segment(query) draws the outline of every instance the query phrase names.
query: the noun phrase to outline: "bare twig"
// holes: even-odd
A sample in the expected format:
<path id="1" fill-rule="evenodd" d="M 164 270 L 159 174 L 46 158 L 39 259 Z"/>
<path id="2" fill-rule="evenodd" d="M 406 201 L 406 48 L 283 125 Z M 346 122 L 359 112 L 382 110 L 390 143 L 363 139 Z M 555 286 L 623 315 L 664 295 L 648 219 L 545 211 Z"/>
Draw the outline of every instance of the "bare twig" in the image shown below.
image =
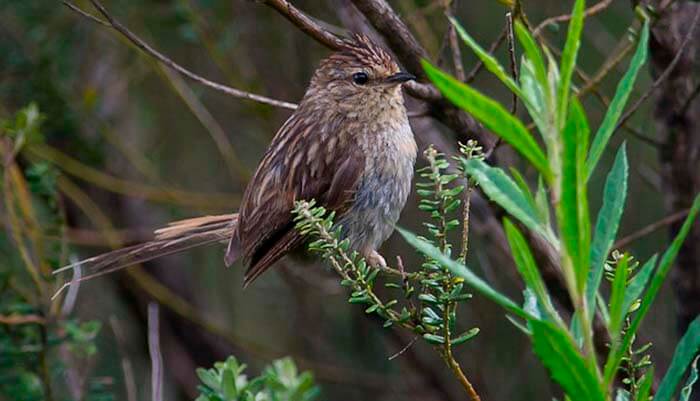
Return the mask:
<path id="1" fill-rule="evenodd" d="M 0 315 L 0 324 L 7 325 L 12 325 L 35 324 L 40 324 L 42 325 L 46 323 L 45 319 L 38 315 L 24 315 L 15 314 L 11 315 Z"/>
<path id="2" fill-rule="evenodd" d="M 420 337 L 420 336 L 415 335 L 411 340 L 411 341 L 398 351 L 392 355 L 388 357 L 389 362 L 390 361 L 400 356 L 412 347 Z"/>
<path id="3" fill-rule="evenodd" d="M 564 22 L 571 20 L 572 16 L 571 14 L 565 14 L 548 18 L 541 22 L 533 31 L 533 36 L 539 36 L 542 30 L 547 26 L 551 24 L 557 23 Z M 585 17 L 589 17 L 603 11 L 612 4 L 612 0 L 601 0 L 600 2 L 586 9 L 584 13 Z"/>
<path id="4" fill-rule="evenodd" d="M 155 302 L 148 303 L 148 339 L 149 351 L 151 362 L 151 384 L 152 396 L 151 401 L 163 401 L 163 361 L 160 349 L 159 328 L 159 311 L 158 306 Z"/>
<path id="5" fill-rule="evenodd" d="M 451 51 L 453 64 L 454 65 L 455 75 L 459 81 L 464 82 L 466 78 L 464 67 L 463 65 L 460 47 L 456 32 L 455 26 L 451 23 L 448 23 L 448 39 Z M 445 5 L 445 13 L 448 18 L 452 17 L 457 4 L 457 0 L 453 0 Z"/>
<path id="6" fill-rule="evenodd" d="M 504 42 L 506 38 L 508 28 L 504 26 L 504 28 L 499 35 L 495 41 L 490 45 L 488 50 L 488 54 L 493 54 L 500 46 Z M 479 60 L 469 73 L 465 79 L 465 83 L 469 83 L 473 81 L 481 70 L 482 70 L 484 66 L 483 61 Z"/>
<path id="7" fill-rule="evenodd" d="M 698 98 L 700 94 L 700 83 L 698 83 L 688 97 L 684 103 L 681 107 L 679 112 L 678 115 L 682 116 L 686 114 L 688 111 L 694 100 Z"/>
<path id="8" fill-rule="evenodd" d="M 633 242 L 662 228 L 685 218 L 689 212 L 689 208 L 672 214 L 646 226 L 618 240 L 613 246 L 614 249 L 621 249 Z"/>
<path id="9" fill-rule="evenodd" d="M 302 31 L 330 49 L 336 50 L 342 47 L 343 40 L 329 32 L 325 29 L 317 22 L 292 5 L 288 0 L 263 0 L 263 4 L 267 5 L 274 9 Z"/>
<path id="10" fill-rule="evenodd" d="M 116 341 L 120 352 L 122 354 L 121 361 L 125 387 L 126 389 L 127 401 L 137 401 L 137 388 L 135 382 L 135 377 L 132 364 L 130 360 L 127 356 L 126 347 L 126 340 L 122 329 L 116 317 L 110 316 L 109 321 L 115 336 Z"/>
<path id="11" fill-rule="evenodd" d="M 156 50 L 111 16 L 104 6 L 96 0 L 91 0 L 92 4 L 107 21 L 104 21 L 88 13 L 66 0 L 62 3 L 82 16 L 100 24 L 114 29 L 142 51 L 183 75 L 203 85 L 235 97 L 253 101 L 272 106 L 294 110 L 298 106 L 293 103 L 282 101 L 236 89 L 222 84 L 211 81 L 187 69 L 176 63 L 166 56 Z"/>
<path id="12" fill-rule="evenodd" d="M 700 19 L 700 6 L 696 12 L 690 27 L 679 47 L 679 48 L 674 57 L 660 76 L 656 79 L 652 85 L 630 108 L 620 119 L 615 130 L 617 130 L 626 123 L 639 108 L 670 75 L 680 61 L 683 54 L 691 40 Z"/>
<path id="13" fill-rule="evenodd" d="M 511 75 L 514 81 L 517 82 L 519 81 L 518 70 L 515 51 L 515 42 L 513 24 L 513 16 L 511 12 L 507 12 L 506 15 L 506 20 L 507 44 L 509 57 L 510 61 Z M 517 114 L 517 95 L 513 92 L 512 99 L 511 114 Z"/>

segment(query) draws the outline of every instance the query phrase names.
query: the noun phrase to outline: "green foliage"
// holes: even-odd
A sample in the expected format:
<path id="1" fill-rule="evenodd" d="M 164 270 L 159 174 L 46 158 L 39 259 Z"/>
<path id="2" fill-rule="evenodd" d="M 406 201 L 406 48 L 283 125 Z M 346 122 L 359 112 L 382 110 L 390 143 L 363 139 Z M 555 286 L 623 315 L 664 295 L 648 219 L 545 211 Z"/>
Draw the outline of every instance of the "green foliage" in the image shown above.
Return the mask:
<path id="1" fill-rule="evenodd" d="M 697 357 L 700 352 L 700 317 L 697 317 L 690 325 L 678 344 L 668 370 L 661 382 L 653 400 L 656 401 L 670 401 L 685 373 L 690 368 L 691 373 L 688 382 L 682 391 L 688 394 L 683 395 L 686 399 L 689 395 L 691 386 L 697 378 L 697 367 L 693 362 Z"/>
<path id="2" fill-rule="evenodd" d="M 609 253 L 615 239 L 624 208 L 627 192 L 628 165 L 625 144 L 619 149 L 612 168 L 606 179 L 603 195 L 603 202 L 597 218 L 591 249 L 591 269 L 588 277 L 586 297 L 587 304 L 594 310 L 596 296 L 603 274 L 603 270 L 606 258 Z"/>
<path id="3" fill-rule="evenodd" d="M 540 175 L 538 189 L 533 197 L 522 174 L 511 168 L 511 178 L 503 170 L 489 166 L 481 160 L 461 160 L 463 171 L 483 192 L 525 228 L 547 240 L 559 257 L 559 264 L 574 311 L 571 321 L 566 323 L 551 305 L 550 296 L 525 237 L 510 219 L 504 219 L 504 226 L 517 268 L 525 284 L 523 308 L 478 277 L 460 260 L 454 261 L 437 246 L 401 229 L 402 236 L 413 246 L 463 278 L 472 289 L 495 302 L 525 322 L 508 318 L 532 339 L 535 352 L 571 400 L 609 400 L 614 395 L 621 400 L 646 400 L 650 392 L 652 361 L 648 353 L 650 344 L 635 348 L 634 339 L 700 209 L 700 195 L 695 201 L 679 233 L 663 255 L 655 272 L 656 256 L 640 267 L 630 254 L 614 251 L 612 262 L 605 263 L 612 250 L 627 196 L 628 163 L 624 145 L 619 150 L 605 185 L 602 205 L 592 234 L 588 205 L 588 180 L 614 132 L 637 75 L 646 58 L 649 24 L 645 18 L 636 53 L 618 88 L 614 99 L 589 149 L 589 127 L 587 117 L 578 99 L 572 95 L 572 80 L 580 44 L 585 5 L 583 0 L 576 0 L 561 61 L 558 66 L 546 49 L 541 52 L 536 41 L 524 25 L 516 21 L 515 30 L 524 51 L 519 82 L 514 83 L 496 59 L 481 48 L 456 21 L 452 21 L 460 36 L 492 73 L 523 101 L 546 146 L 543 152 L 523 122 L 509 113 L 500 104 L 425 62 L 426 73 L 447 99 L 472 115 L 494 133 L 513 146 Z M 679 345 L 674 362 L 662 385 L 663 391 L 654 399 L 667 401 L 678 388 L 681 378 L 698 351 L 700 337 L 694 324 Z M 599 310 L 610 339 L 610 352 L 602 365 L 598 361 L 593 343 L 593 317 Z M 603 275 L 610 280 L 609 298 L 604 300 L 599 290 Z M 623 387 L 614 388 L 615 377 L 621 378 Z M 550 214 L 557 216 L 555 227 L 549 219 Z M 691 384 L 695 370 L 691 368 Z"/>
<path id="4" fill-rule="evenodd" d="M 567 332 L 552 324 L 535 319 L 531 319 L 530 323 L 532 330 L 533 346 L 535 351 L 552 376 L 562 387 L 572 401 L 605 401 L 604 393 L 598 384 L 594 369 L 581 358 L 576 345 Z"/>
<path id="5" fill-rule="evenodd" d="M 66 362 L 72 359 L 78 363 L 90 361 L 97 353 L 96 340 L 102 325 L 97 321 L 81 321 L 73 318 L 59 308 L 60 302 L 51 307 L 49 301 L 54 285 L 51 269 L 63 263 L 65 251 L 60 242 L 48 243 L 42 239 L 50 235 L 59 236 L 64 242 L 65 212 L 58 198 L 57 173 L 49 164 L 26 162 L 21 169 L 15 159 L 23 148 L 43 140 L 42 124 L 46 119 L 33 102 L 5 120 L 0 121 L 0 138 L 6 146 L 2 146 L 3 171 L 4 209 L 9 240 L 0 242 L 3 254 L 20 254 L 20 258 L 5 258 L 0 273 L 0 318 L 0 399 L 25 400 L 68 399 L 65 394 L 56 391 L 65 371 L 75 367 Z M 113 399 L 111 389 L 92 376 L 85 375 L 83 398 L 92 401 Z"/>
<path id="6" fill-rule="evenodd" d="M 271 365 L 265 368 L 261 375 L 250 379 L 244 373 L 247 365 L 239 363 L 235 357 L 231 356 L 225 361 L 215 363 L 213 368 L 207 369 L 201 368 L 197 369 L 197 374 L 202 383 L 199 388 L 201 394 L 197 397 L 196 401 L 311 401 L 317 398 L 319 394 L 319 388 L 315 385 L 313 375 L 307 371 L 299 373 L 295 364 L 291 358 L 285 358 L 273 361 Z"/>
<path id="7" fill-rule="evenodd" d="M 649 20 L 645 19 L 635 54 L 632 59 L 629 68 L 618 85 L 614 96 L 608 108 L 603 121 L 596 134 L 591 145 L 591 148 L 587 163 L 587 176 L 590 178 L 612 135 L 617 127 L 618 122 L 623 112 L 628 99 L 633 89 L 636 78 L 641 68 L 645 63 L 647 58 L 649 34 Z"/>

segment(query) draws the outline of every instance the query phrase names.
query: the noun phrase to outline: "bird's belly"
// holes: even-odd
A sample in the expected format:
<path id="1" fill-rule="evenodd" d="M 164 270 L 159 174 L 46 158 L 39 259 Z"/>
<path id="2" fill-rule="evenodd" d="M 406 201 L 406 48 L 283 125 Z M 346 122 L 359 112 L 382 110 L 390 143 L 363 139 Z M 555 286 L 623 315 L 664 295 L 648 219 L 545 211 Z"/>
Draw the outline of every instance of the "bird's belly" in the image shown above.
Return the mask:
<path id="1" fill-rule="evenodd" d="M 353 204 L 338 222 L 341 227 L 343 237 L 349 239 L 351 248 L 362 253 L 372 250 L 376 250 L 391 234 L 409 195 L 413 173 L 413 166 L 415 155 L 393 163 L 389 166 L 377 166 L 366 172 L 355 194 Z"/>

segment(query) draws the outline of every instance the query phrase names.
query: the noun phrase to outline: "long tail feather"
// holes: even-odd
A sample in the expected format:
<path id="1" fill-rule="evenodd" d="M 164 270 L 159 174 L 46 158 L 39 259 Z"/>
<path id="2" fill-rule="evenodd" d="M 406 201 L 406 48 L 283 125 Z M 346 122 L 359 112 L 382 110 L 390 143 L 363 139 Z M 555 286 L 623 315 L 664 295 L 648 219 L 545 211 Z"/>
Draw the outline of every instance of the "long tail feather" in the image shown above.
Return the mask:
<path id="1" fill-rule="evenodd" d="M 217 243 L 225 243 L 231 238 L 238 223 L 238 214 L 227 214 L 229 215 L 207 216 L 183 220 L 171 223 L 166 227 L 155 231 L 155 240 L 112 251 L 71 264 L 54 271 L 54 275 L 79 267 L 81 271 L 81 278 L 77 281 L 84 281 L 116 271 L 135 264 L 142 263 L 160 257 L 173 254 L 197 247 Z"/>

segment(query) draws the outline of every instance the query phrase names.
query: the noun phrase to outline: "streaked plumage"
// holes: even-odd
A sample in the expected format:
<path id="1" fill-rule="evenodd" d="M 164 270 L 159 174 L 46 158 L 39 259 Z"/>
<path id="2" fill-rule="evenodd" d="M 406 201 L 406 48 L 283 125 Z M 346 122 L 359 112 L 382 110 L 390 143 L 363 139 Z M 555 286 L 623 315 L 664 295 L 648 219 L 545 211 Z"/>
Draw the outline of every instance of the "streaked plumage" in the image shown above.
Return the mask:
<path id="1" fill-rule="evenodd" d="M 201 244 L 221 240 L 221 230 L 225 230 L 230 239 L 225 259 L 227 266 L 240 257 L 249 266 L 245 276 L 245 284 L 250 283 L 283 256 L 303 244 L 303 239 L 294 229 L 292 211 L 295 200 L 312 199 L 336 213 L 343 235 L 350 239 L 351 246 L 369 259 L 371 263 L 385 263 L 376 250 L 390 235 L 409 194 L 416 154 L 416 145 L 408 122 L 400 85 L 411 76 L 402 72 L 390 56 L 364 36 L 356 36 L 345 42 L 345 47 L 322 61 L 312 78 L 310 85 L 299 106 L 275 135 L 246 189 L 238 214 L 226 223 L 218 216 L 189 220 L 159 231 L 155 241 L 117 252 L 120 260 L 110 260 L 109 254 L 90 259 L 89 268 L 93 271 L 115 270 L 131 259 L 141 261 L 156 257 L 158 248 L 173 253 L 180 245 L 189 244 L 189 236 L 196 233 Z M 206 237 L 209 227 L 212 234 Z"/>

